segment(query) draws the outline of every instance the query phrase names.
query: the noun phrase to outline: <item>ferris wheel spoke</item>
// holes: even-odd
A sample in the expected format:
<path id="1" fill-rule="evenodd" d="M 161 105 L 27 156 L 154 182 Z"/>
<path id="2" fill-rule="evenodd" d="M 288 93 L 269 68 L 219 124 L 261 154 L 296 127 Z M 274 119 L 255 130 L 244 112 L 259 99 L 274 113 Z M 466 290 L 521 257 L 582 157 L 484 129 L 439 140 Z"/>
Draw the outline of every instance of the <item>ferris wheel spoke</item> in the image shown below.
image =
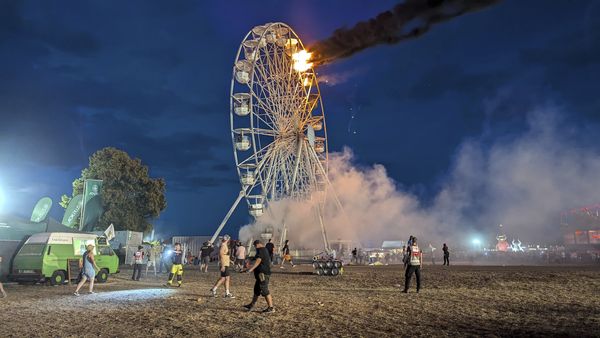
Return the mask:
<path id="1" fill-rule="evenodd" d="M 264 103 L 265 109 L 270 112 L 276 112 L 278 113 L 276 104 L 270 100 L 270 94 L 274 92 L 275 88 L 272 81 L 268 77 L 266 74 L 266 70 L 263 63 L 260 63 L 255 66 L 257 76 L 257 80 L 253 83 L 260 87 L 262 93 L 261 98 L 265 102 L 261 101 L 259 102 Z"/>
<path id="2" fill-rule="evenodd" d="M 255 163 L 260 162 L 263 157 L 268 153 L 269 149 L 275 146 L 275 142 L 271 142 L 257 151 L 258 152 L 254 153 L 248 157 L 238 163 L 238 167 L 250 164 L 253 162 Z"/>

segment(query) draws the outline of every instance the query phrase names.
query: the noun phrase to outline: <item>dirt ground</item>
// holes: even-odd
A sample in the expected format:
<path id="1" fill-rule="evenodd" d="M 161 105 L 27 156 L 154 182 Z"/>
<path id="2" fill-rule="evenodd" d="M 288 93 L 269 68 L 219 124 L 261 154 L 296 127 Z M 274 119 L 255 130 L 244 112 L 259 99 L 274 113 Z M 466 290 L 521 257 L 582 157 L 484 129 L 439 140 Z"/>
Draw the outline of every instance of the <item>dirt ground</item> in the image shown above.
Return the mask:
<path id="1" fill-rule="evenodd" d="M 223 299 L 221 289 L 219 298 L 209 297 L 209 289 L 217 278 L 216 267 L 206 275 L 188 267 L 184 275 L 184 285 L 180 288 L 161 287 L 167 277 L 143 277 L 141 282 L 130 281 L 130 271 L 125 270 L 104 284 L 98 284 L 94 295 L 73 296 L 74 286 L 32 286 L 6 285 L 8 297 L 0 300 L 0 337 L 44 336 L 53 337 L 86 336 L 125 337 L 203 336 L 214 337 L 356 337 L 437 336 L 600 336 L 600 267 L 558 267 L 425 266 L 423 270 L 423 287 L 420 294 L 415 294 L 414 279 L 411 293 L 403 294 L 398 284 L 403 283 L 402 266 L 346 267 L 343 277 L 320 277 L 311 274 L 312 268 L 307 265 L 275 271 L 271 279 L 271 288 L 277 312 L 270 314 L 259 313 L 265 304 L 261 298 L 254 312 L 244 312 L 241 306 L 249 302 L 252 294 L 253 275 L 235 273 L 232 277 L 235 299 Z"/>

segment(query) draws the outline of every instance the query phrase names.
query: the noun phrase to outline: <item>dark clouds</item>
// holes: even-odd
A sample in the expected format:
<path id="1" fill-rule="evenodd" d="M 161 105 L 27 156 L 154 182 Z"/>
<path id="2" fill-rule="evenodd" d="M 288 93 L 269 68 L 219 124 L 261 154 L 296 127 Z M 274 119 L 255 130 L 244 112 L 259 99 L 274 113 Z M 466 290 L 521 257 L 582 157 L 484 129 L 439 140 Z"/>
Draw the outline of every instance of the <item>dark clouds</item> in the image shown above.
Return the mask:
<path id="1" fill-rule="evenodd" d="M 70 191 L 70 182 L 87 163 L 89 155 L 105 145 L 121 148 L 150 166 L 151 174 L 166 178 L 169 206 L 159 223 L 185 233 L 208 234 L 227 210 L 240 189 L 233 163 L 229 129 L 228 96 L 233 58 L 243 36 L 252 26 L 273 20 L 290 23 L 307 44 L 329 36 L 336 27 L 349 26 L 392 7 L 399 1 L 390 0 L 374 2 L 324 2 L 320 1 L 207 3 L 192 1 L 65 2 L 23 1 L 0 1 L 0 162 L 0 181 L 11 180 L 13 186 L 36 186 L 21 208 L 45 193 L 55 198 Z M 572 121 L 596 121 L 600 110 L 598 58 L 598 8 L 593 1 L 583 1 L 580 8 L 567 1 L 505 1 L 491 9 L 455 19 L 421 37 L 399 45 L 373 48 L 317 71 L 337 81 L 322 87 L 331 151 L 350 145 L 359 164 L 384 163 L 391 178 L 425 196 L 448 169 L 458 146 L 471 136 L 483 134 L 489 143 L 516 137 L 525 129 L 524 113 L 537 103 L 549 100 L 566 107 Z M 205 228 L 186 227 L 197 222 L 188 211 L 202 206 Z M 247 220 L 247 213 L 241 207 L 232 220 L 234 228 Z M 590 140 L 597 140 L 597 127 L 591 122 L 587 128 Z M 350 109 L 360 110 L 349 133 Z"/>
<path id="2" fill-rule="evenodd" d="M 83 30 L 73 30 L 63 25 L 63 21 L 59 20 L 55 20 L 51 17 L 46 21 L 37 22 L 27 18 L 23 14 L 25 2 L 12 0 L 7 0 L 0 3 L 0 43 L 8 43 L 15 41 L 23 40 L 41 44 L 42 47 L 51 48 L 80 57 L 88 57 L 93 55 L 100 50 L 100 43 L 90 32 Z"/>

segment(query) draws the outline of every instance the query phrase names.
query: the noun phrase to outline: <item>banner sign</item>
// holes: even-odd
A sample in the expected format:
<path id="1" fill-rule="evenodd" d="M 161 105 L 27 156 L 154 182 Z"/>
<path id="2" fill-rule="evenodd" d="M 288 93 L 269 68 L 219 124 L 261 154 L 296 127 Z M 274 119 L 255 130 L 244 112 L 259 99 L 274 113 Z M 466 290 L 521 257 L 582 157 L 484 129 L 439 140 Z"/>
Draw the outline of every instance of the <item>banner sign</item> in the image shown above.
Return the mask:
<path id="1" fill-rule="evenodd" d="M 83 195 L 79 194 L 72 198 L 69 203 L 66 209 L 61 223 L 66 226 L 73 228 L 77 225 L 78 218 L 81 214 L 82 208 L 83 202 L 82 204 L 82 199 Z"/>

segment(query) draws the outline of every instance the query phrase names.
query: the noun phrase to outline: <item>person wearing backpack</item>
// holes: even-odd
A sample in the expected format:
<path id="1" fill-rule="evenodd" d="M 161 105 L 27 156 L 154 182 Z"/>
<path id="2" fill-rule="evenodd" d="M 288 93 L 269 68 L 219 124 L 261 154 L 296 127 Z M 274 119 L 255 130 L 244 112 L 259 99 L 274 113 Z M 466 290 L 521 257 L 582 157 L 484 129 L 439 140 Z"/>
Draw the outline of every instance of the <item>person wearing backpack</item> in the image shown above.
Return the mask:
<path id="1" fill-rule="evenodd" d="M 144 257 L 143 246 L 138 246 L 138 250 L 134 253 L 133 258 L 134 258 L 133 271 L 132 280 L 137 281 L 139 281 L 141 276 L 143 261 Z M 137 278 L 136 275 L 136 271 L 137 273 Z"/>
<path id="2" fill-rule="evenodd" d="M 88 244 L 84 253 L 80 262 L 80 267 L 82 272 L 82 276 L 81 280 L 77 286 L 76 290 L 74 293 L 75 296 L 79 296 L 79 291 L 88 279 L 89 281 L 89 293 L 94 294 L 93 290 L 96 271 L 100 270 L 96 264 L 93 251 L 95 246 L 92 244 Z"/>

